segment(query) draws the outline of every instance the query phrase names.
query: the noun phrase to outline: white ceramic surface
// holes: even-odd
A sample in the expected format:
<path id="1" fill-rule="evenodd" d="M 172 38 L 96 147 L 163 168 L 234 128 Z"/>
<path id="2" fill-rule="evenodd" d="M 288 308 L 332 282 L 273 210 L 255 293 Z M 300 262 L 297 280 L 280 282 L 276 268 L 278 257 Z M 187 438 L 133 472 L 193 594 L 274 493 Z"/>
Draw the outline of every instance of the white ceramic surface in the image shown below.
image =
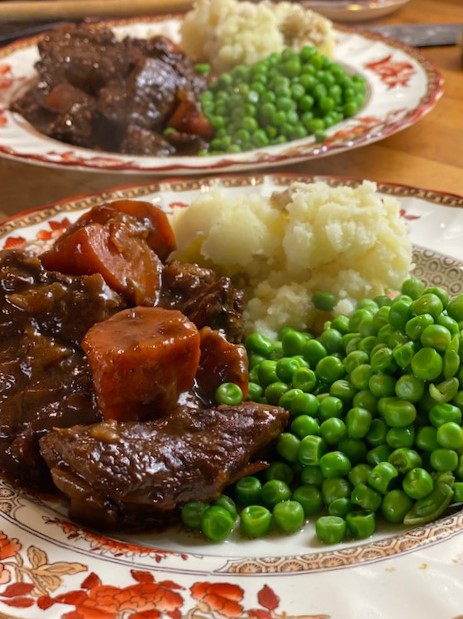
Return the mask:
<path id="1" fill-rule="evenodd" d="M 350 22 L 361 22 L 382 17 L 397 11 L 401 7 L 409 2 L 409 0 L 307 0 L 302 3 L 307 7 L 318 12 L 335 21 Z"/>
<path id="2" fill-rule="evenodd" d="M 107 537 L 68 521 L 64 506 L 28 495 L 0 479 L 0 617 L 4 619 L 224 619 L 368 619 L 455 619 L 463 617 L 463 512 L 455 512 L 425 526 L 412 529 L 392 526 L 361 542 L 324 547 L 316 542 L 310 522 L 300 534 L 284 537 L 274 536 L 258 541 L 233 540 L 222 544 L 209 544 L 195 536 L 176 530 Z M 269 192 L 284 187 L 295 178 L 309 181 L 315 178 L 279 174 L 167 181 L 70 199 L 17 216 L 0 227 L 0 248 L 41 245 L 92 205 L 117 198 L 150 200 L 168 209 L 185 204 L 214 185 L 222 186 L 225 192 Z M 415 274 L 433 284 L 446 286 L 453 295 L 463 292 L 463 197 L 396 185 L 379 184 L 380 192 L 398 197 L 415 247 Z M 332 184 L 355 184 L 358 180 L 323 178 Z"/>
<path id="3" fill-rule="evenodd" d="M 363 75 L 367 82 L 369 95 L 366 103 L 356 116 L 330 128 L 325 141 L 317 144 L 312 137 L 237 154 L 194 157 L 156 157 L 127 155 L 95 151 L 65 144 L 40 134 L 22 117 L 9 111 L 9 104 L 32 83 L 35 75 L 34 64 L 38 57 L 36 39 L 18 41 L 0 50 L 0 155 L 32 163 L 70 169 L 83 169 L 91 171 L 108 170 L 129 173 L 179 174 L 232 172 L 286 164 L 331 155 L 378 141 L 411 125 L 432 109 L 442 94 L 442 77 L 430 61 L 411 48 L 375 33 L 360 33 L 340 27 L 336 32 L 337 40 L 335 58 L 350 71 Z M 142 37 L 161 32 L 177 41 L 180 18 L 168 17 L 109 23 L 117 33 Z"/>

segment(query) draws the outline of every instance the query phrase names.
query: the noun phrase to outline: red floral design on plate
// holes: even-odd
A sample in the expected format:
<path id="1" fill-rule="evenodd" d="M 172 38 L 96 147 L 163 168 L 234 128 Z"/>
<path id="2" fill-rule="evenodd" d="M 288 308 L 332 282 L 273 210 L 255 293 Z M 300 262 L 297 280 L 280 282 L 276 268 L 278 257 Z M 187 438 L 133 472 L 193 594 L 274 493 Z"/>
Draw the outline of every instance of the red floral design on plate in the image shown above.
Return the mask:
<path id="1" fill-rule="evenodd" d="M 381 81 L 390 89 L 392 89 L 398 86 L 408 86 L 410 80 L 416 71 L 412 64 L 407 61 L 394 61 L 392 53 L 381 59 L 373 61 L 365 64 L 365 68 L 370 70 L 377 74 Z"/>

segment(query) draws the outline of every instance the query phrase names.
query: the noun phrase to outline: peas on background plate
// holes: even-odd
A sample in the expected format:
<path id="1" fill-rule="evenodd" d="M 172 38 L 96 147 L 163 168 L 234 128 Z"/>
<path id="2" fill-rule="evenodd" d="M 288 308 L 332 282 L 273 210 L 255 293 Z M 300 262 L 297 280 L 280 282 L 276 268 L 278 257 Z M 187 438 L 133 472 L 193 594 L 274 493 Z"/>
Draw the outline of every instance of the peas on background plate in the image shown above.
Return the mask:
<path id="1" fill-rule="evenodd" d="M 194 501 L 184 506 L 181 519 L 187 527 L 201 531 L 212 541 L 225 540 L 240 519 L 239 531 L 246 537 L 256 538 L 268 534 L 287 535 L 300 530 L 307 521 L 314 522 L 316 536 L 321 544 L 339 543 L 346 539 L 365 539 L 372 535 L 381 522 L 418 526 L 438 518 L 451 503 L 463 501 L 463 293 L 453 299 L 440 287 L 428 287 L 419 279 L 406 280 L 397 298 L 381 297 L 359 301 L 350 316 L 335 316 L 325 323 L 322 333 L 303 333 L 291 328 L 284 328 L 275 340 L 259 333 L 248 334 L 245 344 L 252 366 L 247 399 L 285 407 L 290 413 L 289 425 L 276 441 L 268 470 L 241 479 L 231 489 L 227 498 L 209 505 Z M 218 402 L 241 402 L 242 396 L 229 383 L 217 389 Z M 317 293 L 313 301 L 322 313 L 334 308 L 336 302 L 328 293 Z"/>
<path id="2" fill-rule="evenodd" d="M 241 65 L 219 76 L 200 97 L 202 109 L 214 130 L 214 136 L 209 145 L 209 153 L 238 153 L 247 150 L 275 145 L 312 136 L 318 141 L 324 140 L 328 129 L 345 119 L 355 115 L 366 101 L 366 85 L 362 76 L 348 74 L 342 66 L 322 55 L 313 47 L 307 46 L 298 51 L 288 47 L 280 53 L 275 53 L 251 66 Z M 330 311 L 336 302 L 334 296 L 327 292 L 316 293 L 314 301 L 316 307 Z"/>

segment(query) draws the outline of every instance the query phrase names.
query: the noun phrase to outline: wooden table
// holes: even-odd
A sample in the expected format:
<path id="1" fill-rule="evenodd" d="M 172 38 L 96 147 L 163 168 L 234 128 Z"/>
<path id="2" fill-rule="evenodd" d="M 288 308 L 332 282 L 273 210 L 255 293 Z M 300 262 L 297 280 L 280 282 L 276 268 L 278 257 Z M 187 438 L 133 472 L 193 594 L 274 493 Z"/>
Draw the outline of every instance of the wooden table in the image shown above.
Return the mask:
<path id="1" fill-rule="evenodd" d="M 359 177 L 380 181 L 386 181 L 463 194 L 463 67 L 460 48 L 456 46 L 425 48 L 422 53 L 433 60 L 445 77 L 445 90 L 442 98 L 430 113 L 413 126 L 377 143 L 338 155 L 285 167 L 280 170 L 317 174 L 326 174 Z M 102 190 L 119 185 L 153 181 L 152 175 L 125 175 L 114 173 L 100 173 L 69 171 L 29 165 L 0 158 L 0 213 L 13 214 L 22 210 L 44 205 L 60 199 L 78 194 Z M 459 0 L 412 0 L 390 16 L 365 23 L 361 26 L 385 24 L 417 23 L 463 23 L 463 3 Z"/>

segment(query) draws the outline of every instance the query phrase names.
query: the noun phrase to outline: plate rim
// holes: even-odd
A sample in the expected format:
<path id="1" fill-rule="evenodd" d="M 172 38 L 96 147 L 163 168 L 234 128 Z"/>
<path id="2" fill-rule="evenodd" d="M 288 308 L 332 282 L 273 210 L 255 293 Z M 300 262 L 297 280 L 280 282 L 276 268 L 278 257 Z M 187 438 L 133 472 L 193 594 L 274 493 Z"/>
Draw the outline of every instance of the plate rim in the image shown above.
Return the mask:
<path id="1" fill-rule="evenodd" d="M 420 65 L 425 75 L 426 92 L 413 110 L 408 111 L 404 117 L 388 123 L 386 127 L 373 132 L 367 131 L 359 137 L 349 141 L 342 141 L 336 144 L 307 142 L 308 152 L 294 152 L 290 151 L 309 138 L 247 151 L 233 155 L 214 155 L 202 157 L 183 156 L 171 157 L 156 157 L 136 155 L 131 156 L 107 151 L 100 151 L 69 145 L 69 150 L 77 155 L 78 163 L 73 159 L 50 160 L 47 154 L 18 152 L 9 144 L 2 144 L 0 132 L 0 155 L 6 158 L 52 168 L 96 172 L 117 172 L 134 175 L 147 173 L 160 174 L 176 174 L 185 175 L 198 173 L 215 174 L 228 171 L 232 172 L 293 164 L 304 161 L 314 160 L 342 153 L 348 150 L 377 142 L 413 125 L 433 109 L 444 93 L 444 76 L 434 61 L 406 43 L 393 38 L 361 27 L 334 23 L 335 31 L 358 36 L 366 40 L 379 41 L 393 49 L 400 50 Z M 128 18 L 104 19 L 90 25 L 96 28 L 126 26 L 174 20 L 178 22 L 184 18 L 185 13 L 170 14 Z M 31 47 L 46 36 L 45 32 L 40 34 L 19 39 L 0 49 L 0 64 L 14 51 Z M 61 145 L 66 144 L 43 135 L 44 141 Z M 27 130 L 37 135 L 39 133 L 25 120 L 27 124 Z M 92 153 L 93 157 L 78 157 L 79 153 Z M 15 113 L 9 112 L 8 108 L 3 108 L 3 112 L 15 117 Z M 148 163 L 150 159 L 154 160 L 153 164 Z M 121 156 L 127 160 L 119 160 Z"/>

